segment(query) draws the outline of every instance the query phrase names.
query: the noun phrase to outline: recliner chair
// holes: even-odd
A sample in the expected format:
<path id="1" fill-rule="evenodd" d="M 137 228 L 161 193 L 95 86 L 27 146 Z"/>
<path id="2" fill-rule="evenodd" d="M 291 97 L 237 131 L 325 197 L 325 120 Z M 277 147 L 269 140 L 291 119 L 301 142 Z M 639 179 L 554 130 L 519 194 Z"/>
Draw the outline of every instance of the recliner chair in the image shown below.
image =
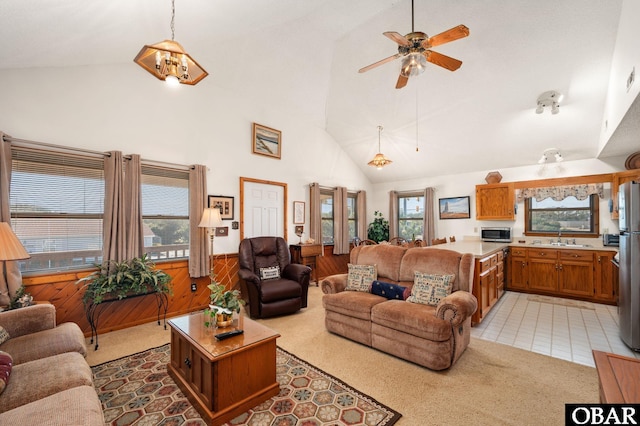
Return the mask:
<path id="1" fill-rule="evenodd" d="M 308 289 L 311 269 L 304 265 L 290 263 L 290 254 L 287 243 L 280 237 L 255 237 L 242 240 L 239 247 L 239 275 L 243 296 L 248 305 L 250 318 L 264 318 L 294 313 L 307 306 Z M 279 271 L 275 271 L 274 267 L 278 267 Z"/>

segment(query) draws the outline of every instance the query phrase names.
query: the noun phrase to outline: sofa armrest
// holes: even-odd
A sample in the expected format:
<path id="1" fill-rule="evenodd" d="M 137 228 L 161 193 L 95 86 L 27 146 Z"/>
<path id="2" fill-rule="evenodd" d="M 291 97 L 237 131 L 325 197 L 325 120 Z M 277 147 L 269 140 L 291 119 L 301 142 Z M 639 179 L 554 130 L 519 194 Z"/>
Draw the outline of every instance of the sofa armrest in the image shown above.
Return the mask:
<path id="1" fill-rule="evenodd" d="M 238 272 L 238 276 L 243 280 L 244 280 L 248 283 L 250 282 L 254 284 L 259 287 L 260 285 L 260 278 L 255 274 L 249 270 L 247 269 L 240 269 Z"/>
<path id="2" fill-rule="evenodd" d="M 9 334 L 11 338 L 29 334 L 49 329 L 55 328 L 56 324 L 56 311 L 55 306 L 49 303 L 41 303 L 21 308 L 0 312 L 0 324 Z"/>
<path id="3" fill-rule="evenodd" d="M 436 309 L 436 317 L 451 322 L 453 327 L 460 325 L 476 311 L 477 307 L 477 300 L 475 296 L 468 292 L 464 291 L 456 291 L 441 300 Z"/>
<path id="4" fill-rule="evenodd" d="M 302 283 L 305 276 L 310 274 L 311 268 L 307 266 L 300 264 L 289 264 L 284 267 L 281 277 L 288 279 L 301 283 Z"/>
<path id="5" fill-rule="evenodd" d="M 322 280 L 321 284 L 321 288 L 324 294 L 333 294 L 341 292 L 345 290 L 347 283 L 348 274 L 337 274 L 326 277 Z"/>

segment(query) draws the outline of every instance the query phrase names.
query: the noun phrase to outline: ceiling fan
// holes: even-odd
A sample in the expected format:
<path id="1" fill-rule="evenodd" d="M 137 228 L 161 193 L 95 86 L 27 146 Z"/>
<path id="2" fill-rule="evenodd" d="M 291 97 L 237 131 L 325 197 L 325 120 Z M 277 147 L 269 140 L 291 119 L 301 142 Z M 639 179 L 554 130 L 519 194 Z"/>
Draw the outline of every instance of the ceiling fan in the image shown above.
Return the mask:
<path id="1" fill-rule="evenodd" d="M 404 57 L 400 74 L 397 81 L 396 89 L 403 88 L 407 83 L 410 76 L 414 76 L 424 72 L 427 61 L 452 71 L 456 70 L 462 65 L 461 61 L 433 51 L 429 49 L 462 38 L 469 36 L 469 29 L 464 25 L 459 25 L 429 38 L 424 32 L 414 32 L 414 1 L 412 0 L 412 32 L 404 36 L 396 32 L 392 31 L 384 32 L 383 34 L 398 44 L 398 53 L 367 66 L 360 69 L 358 73 L 363 73 L 388 62 L 398 58 Z"/>

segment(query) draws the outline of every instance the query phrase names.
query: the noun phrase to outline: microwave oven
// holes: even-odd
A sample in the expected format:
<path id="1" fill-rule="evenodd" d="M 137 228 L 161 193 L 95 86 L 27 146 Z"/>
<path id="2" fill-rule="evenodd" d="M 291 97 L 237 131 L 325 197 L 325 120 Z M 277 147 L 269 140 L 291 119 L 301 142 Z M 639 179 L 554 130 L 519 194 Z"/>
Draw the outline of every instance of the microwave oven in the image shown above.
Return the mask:
<path id="1" fill-rule="evenodd" d="M 481 240 L 487 242 L 512 242 L 512 228 L 508 227 L 481 227 Z"/>

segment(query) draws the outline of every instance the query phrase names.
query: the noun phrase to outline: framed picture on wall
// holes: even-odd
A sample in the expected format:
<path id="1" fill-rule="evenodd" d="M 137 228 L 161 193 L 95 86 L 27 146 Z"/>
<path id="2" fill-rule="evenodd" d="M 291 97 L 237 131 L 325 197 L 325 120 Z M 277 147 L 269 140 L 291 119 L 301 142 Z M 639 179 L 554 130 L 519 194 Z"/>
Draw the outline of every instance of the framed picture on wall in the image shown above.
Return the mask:
<path id="1" fill-rule="evenodd" d="M 234 220 L 234 196 L 208 195 L 208 208 L 219 208 L 221 215 L 221 219 L 226 220 Z"/>
<path id="2" fill-rule="evenodd" d="M 305 222 L 305 203 L 301 201 L 294 201 L 293 203 L 294 211 L 294 215 L 293 219 L 294 224 L 304 224 Z"/>
<path id="3" fill-rule="evenodd" d="M 279 130 L 273 129 L 253 122 L 252 141 L 252 153 L 271 157 L 279 159 L 281 158 L 282 133 Z"/>
<path id="4" fill-rule="evenodd" d="M 439 219 L 463 219 L 470 218 L 470 196 L 461 196 L 463 197 L 439 198 Z"/>

